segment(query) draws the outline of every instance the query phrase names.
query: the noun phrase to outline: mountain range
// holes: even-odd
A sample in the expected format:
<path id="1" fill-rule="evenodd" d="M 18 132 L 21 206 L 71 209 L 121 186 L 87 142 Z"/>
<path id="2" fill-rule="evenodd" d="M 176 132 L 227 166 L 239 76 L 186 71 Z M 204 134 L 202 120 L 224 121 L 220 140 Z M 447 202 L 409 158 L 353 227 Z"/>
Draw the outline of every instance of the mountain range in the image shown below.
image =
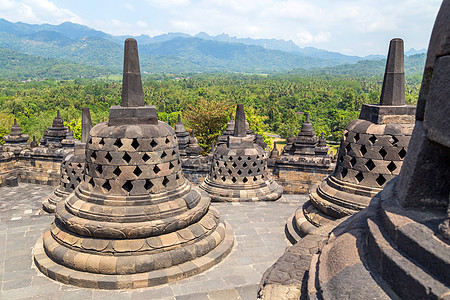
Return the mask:
<path id="1" fill-rule="evenodd" d="M 170 33 L 152 37 L 145 35 L 135 36 L 138 41 L 141 65 L 141 71 L 149 73 L 213 72 L 235 72 L 266 73 L 283 72 L 295 69 L 305 69 L 331 67 L 347 64 L 353 64 L 366 59 L 380 59 L 384 56 L 359 57 L 341 54 L 311 47 L 301 48 L 291 41 L 286 41 L 278 39 L 258 39 L 230 37 L 226 34 L 211 36 L 203 32 L 193 36 L 183 33 Z M 100 73 L 104 72 L 119 73 L 122 67 L 124 36 L 115 36 L 78 24 L 67 22 L 57 25 L 44 24 L 38 25 L 19 22 L 13 23 L 0 18 L 0 54 L 0 58 L 18 54 L 32 55 L 27 57 L 21 56 L 24 60 L 29 61 L 36 57 L 51 59 L 57 59 L 56 63 L 71 62 L 71 67 L 78 65 L 83 66 L 93 66 L 95 71 L 86 73 Z M 410 49 L 408 53 L 413 54 L 422 53 L 427 50 Z M 7 49 L 12 52 L 5 54 Z M 38 63 L 45 64 L 45 60 Z"/>

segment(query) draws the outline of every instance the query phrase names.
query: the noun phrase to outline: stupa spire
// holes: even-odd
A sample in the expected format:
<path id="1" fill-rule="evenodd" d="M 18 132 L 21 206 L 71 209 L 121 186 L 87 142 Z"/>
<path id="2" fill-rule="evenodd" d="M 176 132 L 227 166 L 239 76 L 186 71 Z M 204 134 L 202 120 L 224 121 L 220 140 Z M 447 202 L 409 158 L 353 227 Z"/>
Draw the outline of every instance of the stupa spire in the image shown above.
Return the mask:
<path id="1" fill-rule="evenodd" d="M 246 136 L 246 132 L 245 115 L 244 108 L 243 104 L 237 104 L 236 113 L 235 125 L 234 130 L 234 136 L 237 137 L 244 137 Z"/>
<path id="2" fill-rule="evenodd" d="M 380 100 L 380 105 L 385 105 L 396 106 L 405 105 L 405 84 L 404 61 L 404 47 L 403 40 L 399 38 L 391 39 L 388 53 L 385 71 L 382 89 Z"/>
<path id="3" fill-rule="evenodd" d="M 83 107 L 82 110 L 82 123 L 81 138 L 81 142 L 83 143 L 87 143 L 89 138 L 89 133 L 92 127 L 91 117 L 90 115 L 90 111 L 88 107 Z"/>
<path id="4" fill-rule="evenodd" d="M 141 79 L 139 62 L 137 42 L 134 38 L 129 38 L 125 40 L 124 53 L 123 79 L 122 90 L 122 107 L 137 107 L 145 105 Z"/>

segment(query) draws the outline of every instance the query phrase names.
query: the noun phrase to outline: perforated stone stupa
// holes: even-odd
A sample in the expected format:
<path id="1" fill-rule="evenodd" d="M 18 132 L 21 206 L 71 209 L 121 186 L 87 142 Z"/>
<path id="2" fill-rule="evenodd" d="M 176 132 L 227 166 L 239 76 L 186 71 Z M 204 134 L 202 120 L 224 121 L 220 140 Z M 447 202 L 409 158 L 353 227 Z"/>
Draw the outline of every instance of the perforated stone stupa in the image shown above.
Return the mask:
<path id="1" fill-rule="evenodd" d="M 247 134 L 244 109 L 243 104 L 237 104 L 236 117 L 233 135 L 228 136 L 228 140 L 226 144 L 219 144 L 215 149 L 212 160 L 210 172 L 205 181 L 201 183 L 200 187 L 209 193 L 213 201 L 273 201 L 279 199 L 282 195 L 283 190 L 272 178 L 267 170 L 266 154 L 262 148 L 253 141 L 254 137 Z"/>
<path id="2" fill-rule="evenodd" d="M 337 165 L 332 175 L 318 185 L 310 188 L 310 200 L 303 207 L 297 211 L 293 221 L 293 229 L 297 228 L 299 233 L 303 235 L 324 223 L 334 219 L 350 215 L 366 207 L 372 197 L 382 190 L 386 183 L 399 174 L 401 168 L 408 149 L 408 144 L 414 124 L 414 117 L 415 107 L 405 105 L 404 82 L 404 61 L 403 40 L 394 38 L 390 43 L 381 97 L 379 105 L 363 104 L 359 119 L 352 121 L 345 130 L 343 139 L 340 146 Z"/>
<path id="3" fill-rule="evenodd" d="M 57 114 L 57 115 L 53 121 L 52 126 L 49 127 L 48 130 L 44 131 L 44 135 L 43 136 L 39 141 L 40 145 L 46 147 L 52 146 L 57 148 L 62 147 L 62 143 L 61 145 L 62 140 L 66 139 L 66 136 L 68 132 L 68 128 L 64 126 L 63 120 L 60 116 L 60 113 L 58 109 Z"/>
<path id="4" fill-rule="evenodd" d="M 259 294 L 261 299 L 447 299 L 450 295 L 450 241 L 449 237 L 450 171 L 450 57 L 450 0 L 444 0 L 435 23 L 429 45 L 418 103 L 414 129 L 400 174 L 385 185 L 384 189 L 373 198 L 368 207 L 343 221 L 337 221 L 321 226 L 292 246 L 265 274 Z M 329 233 L 315 234 L 337 222 L 342 222 Z M 303 259 L 313 252 L 308 262 Z M 312 240 L 316 235 L 319 239 Z"/>
<path id="5" fill-rule="evenodd" d="M 3 146 L 5 150 L 11 149 L 11 150 L 15 149 L 19 149 L 28 146 L 28 140 L 29 136 L 25 134 L 23 134 L 20 127 L 17 123 L 17 121 L 15 117 L 14 119 L 14 123 L 11 129 L 11 131 L 9 135 L 5 135 L 2 139 L 6 142 Z"/>
<path id="6" fill-rule="evenodd" d="M 55 220 L 48 231 L 38 240 L 34 249 L 35 264 L 45 275 L 64 283 L 90 288 L 111 289 L 141 288 L 165 283 L 199 273 L 219 262 L 231 251 L 234 239 L 231 228 L 219 216 L 217 211 L 210 206 L 210 197 L 191 186 L 182 174 L 177 140 L 174 130 L 167 124 L 158 120 L 155 106 L 145 106 L 141 82 L 137 45 L 135 39 L 126 39 L 125 46 L 122 105 L 111 107 L 108 122 L 100 123 L 92 128 L 86 148 L 86 166 L 84 180 L 66 200 L 56 205 Z"/>
<path id="7" fill-rule="evenodd" d="M 60 184 L 48 198 L 43 199 L 42 204 L 43 209 L 48 212 L 53 213 L 58 202 L 65 200 L 75 189 L 81 182 L 84 176 L 85 158 L 86 160 L 85 154 L 86 142 L 89 136 L 89 132 L 92 126 L 89 109 L 86 107 L 82 109 L 82 132 L 81 140 L 85 142 L 78 141 L 74 142 L 74 151 L 71 151 L 64 155 L 60 169 Z"/>

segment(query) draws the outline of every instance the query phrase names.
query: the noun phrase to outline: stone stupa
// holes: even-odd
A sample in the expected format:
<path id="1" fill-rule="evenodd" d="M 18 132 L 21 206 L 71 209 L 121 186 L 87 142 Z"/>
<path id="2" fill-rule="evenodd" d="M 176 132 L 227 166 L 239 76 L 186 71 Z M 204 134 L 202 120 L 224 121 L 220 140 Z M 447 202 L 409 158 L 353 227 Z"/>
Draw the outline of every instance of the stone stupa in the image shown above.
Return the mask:
<path id="1" fill-rule="evenodd" d="M 178 121 L 175 126 L 175 133 L 177 137 L 178 141 L 179 151 L 181 157 L 186 156 L 186 147 L 188 146 L 190 137 L 189 138 L 189 134 L 186 130 L 184 124 L 182 123 L 180 114 L 178 114 Z"/>
<path id="2" fill-rule="evenodd" d="M 14 149 L 24 148 L 28 146 L 28 140 L 29 136 L 25 134 L 23 134 L 20 127 L 17 123 L 17 121 L 15 117 L 14 119 L 14 123 L 11 129 L 10 135 L 6 135 L 2 138 L 5 142 L 3 146 L 5 150 Z"/>
<path id="3" fill-rule="evenodd" d="M 199 273 L 219 262 L 230 252 L 234 241 L 232 230 L 220 217 L 216 209 L 210 207 L 210 199 L 207 194 L 196 189 L 185 179 L 181 171 L 180 157 L 175 132 L 168 124 L 158 120 L 155 106 L 145 106 L 140 73 L 137 43 L 135 39 L 126 39 L 125 44 L 122 101 L 122 106 L 111 106 L 108 121 L 95 125 L 90 132 L 90 139 L 86 146 L 86 166 L 84 180 L 66 200 L 57 204 L 54 223 L 37 242 L 34 251 L 34 259 L 37 267 L 47 276 L 64 283 L 88 288 L 111 289 L 121 289 L 140 288 L 162 284 Z"/>
<path id="4" fill-rule="evenodd" d="M 85 159 L 85 149 L 89 136 L 89 132 L 92 126 L 89 108 L 85 107 L 82 110 L 82 121 L 81 142 L 74 139 L 74 151 L 71 151 L 65 154 L 62 161 L 60 169 L 60 184 L 49 197 L 43 199 L 42 204 L 42 208 L 49 213 L 53 213 L 57 203 L 66 199 L 82 181 L 84 175 Z"/>
<path id="5" fill-rule="evenodd" d="M 414 124 L 415 106 L 405 105 L 405 85 L 403 40 L 396 38 L 390 42 L 381 96 L 379 105 L 363 104 L 359 119 L 352 121 L 344 131 L 344 136 L 339 149 L 338 160 L 333 174 L 316 186 L 311 187 L 309 192 L 310 198 L 301 209 L 297 211 L 292 222 L 293 228 L 297 233 L 291 232 L 290 236 L 295 236 L 295 240 L 311 231 L 316 227 L 335 219 L 350 215 L 368 206 L 371 198 L 382 190 L 387 183 L 399 173 L 408 149 L 408 145 Z"/>
<path id="6" fill-rule="evenodd" d="M 450 21 L 450 0 L 444 0 L 436 19 L 430 41 L 418 101 L 414 127 L 404 162 L 399 175 L 387 183 L 382 191 L 372 198 L 368 207 L 348 218 L 334 221 L 318 228 L 292 246 L 264 275 L 258 293 L 259 298 L 264 300 L 315 299 L 449 299 L 450 295 L 450 184 Z M 333 229 L 334 222 L 340 224 Z"/>
<path id="7" fill-rule="evenodd" d="M 278 199 L 282 196 L 283 190 L 272 178 L 267 170 L 266 154 L 260 146 L 254 143 L 254 136 L 247 134 L 244 109 L 243 104 L 237 104 L 236 117 L 233 135 L 229 135 L 226 144 L 220 144 L 215 148 L 211 164 L 210 172 L 204 182 L 201 183 L 200 188 L 204 189 L 211 197 L 213 201 L 274 201 Z"/>
<path id="8" fill-rule="evenodd" d="M 57 115 L 53 121 L 52 126 L 51 126 L 45 131 L 43 136 L 39 141 L 40 145 L 46 147 L 53 146 L 51 147 L 59 148 L 63 146 L 61 143 L 66 137 L 68 132 L 68 128 L 64 126 L 64 122 L 60 116 L 60 112 L 61 111 L 57 110 Z"/>

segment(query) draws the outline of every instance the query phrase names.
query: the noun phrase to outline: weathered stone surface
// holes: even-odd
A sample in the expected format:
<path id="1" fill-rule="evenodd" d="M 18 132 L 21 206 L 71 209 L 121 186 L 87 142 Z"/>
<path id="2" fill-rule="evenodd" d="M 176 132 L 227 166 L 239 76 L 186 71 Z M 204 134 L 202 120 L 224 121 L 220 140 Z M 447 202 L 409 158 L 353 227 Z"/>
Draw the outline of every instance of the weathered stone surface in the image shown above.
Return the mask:
<path id="1" fill-rule="evenodd" d="M 428 104 L 440 92 L 435 89 L 444 88 L 441 84 L 426 83 L 428 94 L 422 98 L 425 115 L 418 114 L 407 155 L 399 176 L 388 182 L 382 191 L 372 198 L 369 206 L 335 227 L 324 241 L 318 252 L 311 257 L 307 279 L 301 282 L 302 296 L 311 299 L 445 299 L 450 296 L 450 276 L 448 270 L 450 263 L 450 241 L 447 237 L 449 218 L 450 192 L 447 184 L 450 179 L 449 167 L 450 149 L 445 143 L 445 139 L 440 143 L 433 140 L 435 136 L 429 135 L 424 126 L 428 116 L 432 116 L 432 122 L 447 123 L 449 119 L 449 114 L 440 114 L 437 110 L 448 111 L 449 102 L 447 93 L 441 105 Z M 432 48 L 446 43 L 450 40 L 449 25 L 444 35 L 435 25 L 430 44 L 427 61 L 437 62 L 450 55 L 449 53 L 435 59 L 429 57 L 441 52 Z M 436 24 L 448 23 L 448 17 L 450 13 L 450 0 L 444 0 L 437 18 Z M 447 80 L 450 69 L 436 72 L 439 67 L 425 69 L 432 72 L 425 80 L 438 81 Z M 281 274 L 276 278 L 287 278 L 282 270 L 291 270 L 283 266 L 271 270 L 271 274 L 277 274 L 277 270 L 281 270 Z M 309 235 L 292 247 L 302 251 L 306 250 L 302 243 Z M 440 37 L 440 43 L 434 39 L 435 33 Z"/>
<path id="2" fill-rule="evenodd" d="M 25 148 L 28 144 L 28 140 L 29 136 L 21 132 L 21 128 L 17 123 L 17 121 L 15 117 L 13 126 L 12 126 L 10 134 L 3 137 L 3 139 L 5 142 L 3 146 L 4 150 L 10 151 L 19 150 Z"/>
<path id="3" fill-rule="evenodd" d="M 44 131 L 44 135 L 43 136 L 39 141 L 40 145 L 46 147 L 53 147 L 58 148 L 63 146 L 61 142 L 66 138 L 68 132 L 68 128 L 64 126 L 64 124 L 62 118 L 61 118 L 59 110 L 57 110 L 57 115 L 53 121 L 52 126 L 49 127 L 48 130 Z"/>
<path id="4" fill-rule="evenodd" d="M 272 178 L 267 169 L 266 153 L 259 145 L 254 143 L 254 137 L 250 135 L 246 134 L 245 117 L 244 110 L 242 105 L 238 105 L 237 109 L 234 135 L 229 135 L 227 144 L 219 144 L 214 150 L 210 171 L 206 179 L 200 184 L 200 188 L 204 189 L 209 194 L 213 201 L 273 201 L 280 198 L 283 190 Z"/>
<path id="5" fill-rule="evenodd" d="M 118 289 L 143 287 L 160 284 L 196 274 L 219 262 L 231 251 L 234 239 L 231 229 L 219 216 L 216 210 L 209 207 L 210 199 L 207 194 L 192 187 L 183 176 L 175 133 L 169 125 L 156 119 L 157 123 L 136 121 L 133 116 L 126 113 L 132 109 L 146 112 L 147 106 L 129 107 L 131 101 L 136 105 L 141 102 L 133 98 L 134 90 L 123 96 L 124 114 L 120 122 L 103 122 L 92 128 L 85 152 L 85 170 L 83 180 L 65 200 L 56 204 L 55 221 L 37 244 L 34 251 L 36 265 L 43 273 L 56 280 L 84 287 Z M 136 72 L 136 65 L 137 49 L 129 46 L 128 51 L 136 51 L 133 55 L 126 51 L 125 59 L 131 56 L 133 61 L 123 63 Z M 123 89 L 139 87 L 134 81 L 140 79 L 132 71 Z M 126 40 L 132 47 L 137 42 Z M 102 281 L 107 276 L 111 284 Z"/>
<path id="6" fill-rule="evenodd" d="M 338 154 L 336 168 L 331 176 L 310 190 L 310 199 L 317 209 L 334 218 L 338 218 L 355 213 L 367 206 L 371 198 L 380 191 L 392 179 L 399 174 L 405 157 L 408 151 L 408 143 L 412 133 L 413 125 L 414 107 L 405 105 L 404 92 L 403 41 L 399 39 L 393 39 L 390 45 L 380 101 L 380 105 L 363 105 L 359 119 L 353 121 L 349 124 L 344 132 Z"/>

